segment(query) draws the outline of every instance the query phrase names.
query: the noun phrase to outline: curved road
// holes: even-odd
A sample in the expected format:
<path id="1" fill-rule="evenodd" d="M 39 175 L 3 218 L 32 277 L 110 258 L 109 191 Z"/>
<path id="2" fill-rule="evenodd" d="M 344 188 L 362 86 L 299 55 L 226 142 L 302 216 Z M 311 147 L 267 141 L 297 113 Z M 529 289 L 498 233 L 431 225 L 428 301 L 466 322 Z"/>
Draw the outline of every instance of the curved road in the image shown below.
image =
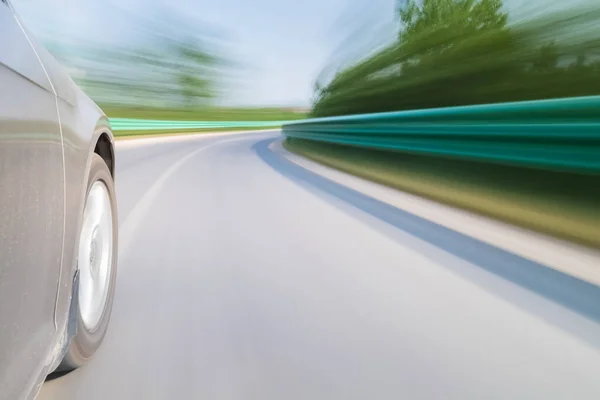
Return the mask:
<path id="1" fill-rule="evenodd" d="M 102 347 L 89 365 L 43 385 L 40 400 L 219 399 L 395 399 L 600 399 L 600 320 L 597 288 L 405 214 L 400 210 L 391 210 L 362 194 L 351 193 L 287 161 L 267 147 L 277 133 L 250 134 L 119 143 L 117 183 L 121 232 L 118 283 L 110 328 Z"/>

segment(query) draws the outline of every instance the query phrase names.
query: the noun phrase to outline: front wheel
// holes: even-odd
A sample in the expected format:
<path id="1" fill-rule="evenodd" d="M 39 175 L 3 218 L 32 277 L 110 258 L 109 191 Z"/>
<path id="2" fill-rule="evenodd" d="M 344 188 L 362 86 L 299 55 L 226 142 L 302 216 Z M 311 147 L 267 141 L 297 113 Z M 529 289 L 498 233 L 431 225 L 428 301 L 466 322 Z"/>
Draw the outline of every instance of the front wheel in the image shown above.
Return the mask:
<path id="1" fill-rule="evenodd" d="M 118 226 L 114 185 L 113 179 L 107 165 L 99 155 L 93 154 L 79 239 L 77 261 L 79 277 L 77 299 L 72 299 L 71 306 L 77 308 L 76 321 L 70 322 L 76 325 L 76 332 L 58 369 L 62 371 L 72 370 L 86 363 L 99 347 L 107 331 L 111 312 L 116 280 Z"/>

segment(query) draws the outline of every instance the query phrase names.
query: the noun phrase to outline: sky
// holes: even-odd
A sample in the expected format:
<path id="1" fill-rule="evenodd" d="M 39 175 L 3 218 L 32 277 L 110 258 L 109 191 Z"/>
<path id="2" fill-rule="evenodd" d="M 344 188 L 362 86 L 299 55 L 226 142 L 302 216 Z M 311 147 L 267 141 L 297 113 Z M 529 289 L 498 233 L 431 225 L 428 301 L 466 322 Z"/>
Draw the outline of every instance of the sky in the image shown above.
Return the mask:
<path id="1" fill-rule="evenodd" d="M 160 16 L 170 12 L 181 15 L 219 38 L 222 55 L 236 64 L 236 71 L 225 84 L 221 84 L 221 95 L 216 103 L 228 106 L 266 106 L 307 107 L 311 104 L 316 79 L 330 77 L 340 68 L 356 60 L 358 54 L 364 56 L 380 46 L 393 40 L 398 30 L 398 24 L 394 17 L 396 0 L 10 0 L 29 29 L 41 40 L 49 38 L 67 45 L 97 43 L 108 47 L 144 39 L 136 22 L 138 15 Z M 505 5 L 513 22 L 547 10 L 551 7 L 571 7 L 577 4 L 592 4 L 600 0 L 505 0 Z"/>
<path id="2" fill-rule="evenodd" d="M 330 64 L 335 54 L 339 54 L 341 42 L 353 32 L 357 43 L 368 36 L 393 37 L 395 0 L 139 0 L 12 0 L 13 5 L 30 31 L 41 40 L 51 37 L 67 44 L 95 42 L 109 46 L 124 40 L 134 40 L 138 29 L 128 16 L 143 13 L 160 16 L 161 10 L 173 10 L 209 28 L 223 39 L 225 56 L 240 65 L 237 75 L 218 101 L 225 105 L 244 106 L 278 106 L 309 107 L 313 95 L 315 81 L 323 69 Z M 373 31 L 373 26 L 384 27 L 376 36 Z M 364 33 L 355 32 L 360 26 Z"/>

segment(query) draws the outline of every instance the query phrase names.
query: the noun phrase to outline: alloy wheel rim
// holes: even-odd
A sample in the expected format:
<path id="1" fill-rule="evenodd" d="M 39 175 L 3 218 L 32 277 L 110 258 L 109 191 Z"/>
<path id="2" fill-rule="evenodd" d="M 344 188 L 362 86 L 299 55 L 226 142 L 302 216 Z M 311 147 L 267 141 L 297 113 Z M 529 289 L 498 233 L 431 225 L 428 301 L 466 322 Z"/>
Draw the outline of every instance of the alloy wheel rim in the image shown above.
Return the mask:
<path id="1" fill-rule="evenodd" d="M 79 244 L 78 258 L 79 274 L 79 291 L 78 295 L 80 314 L 84 326 L 91 331 L 97 327 L 103 314 L 108 297 L 113 255 L 113 231 L 112 208 L 108 189 L 105 183 L 97 180 L 92 186 L 88 194 L 85 206 Z"/>

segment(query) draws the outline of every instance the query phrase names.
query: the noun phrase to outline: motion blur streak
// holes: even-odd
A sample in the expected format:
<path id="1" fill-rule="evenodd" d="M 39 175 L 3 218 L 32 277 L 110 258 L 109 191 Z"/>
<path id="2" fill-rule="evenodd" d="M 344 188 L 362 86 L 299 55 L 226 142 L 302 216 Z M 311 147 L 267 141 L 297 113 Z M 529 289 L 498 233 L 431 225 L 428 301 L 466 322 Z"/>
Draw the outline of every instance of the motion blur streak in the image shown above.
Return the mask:
<path id="1" fill-rule="evenodd" d="M 103 345 L 89 365 L 43 385 L 41 400 L 222 399 L 594 399 L 600 398 L 600 289 L 595 260 L 600 248 L 600 115 L 600 1 L 594 0 L 309 0 L 283 2 L 279 0 L 200 2 L 192 0 L 61 0 L 13 0 L 25 21 L 115 125 L 115 136 L 277 127 L 284 122 L 285 148 L 328 165 L 456 208 L 478 222 L 484 214 L 527 234 L 580 251 L 588 269 L 545 267 L 538 258 L 523 258 L 478 237 L 472 237 L 379 200 L 373 191 L 360 191 L 300 167 L 272 148 L 283 136 L 273 133 L 139 140 L 118 143 L 115 164 L 122 247 L 111 325 Z M 56 205 L 38 201 L 30 205 L 56 220 Z M 539 110 L 520 108 L 525 101 L 559 106 Z M 38 30 L 28 13 L 40 22 L 60 21 Z M 496 112 L 451 114 L 458 109 Z M 377 120 L 390 111 L 396 120 Z M 341 41 L 335 51 L 332 35 Z M 346 174 L 343 182 L 359 181 Z M 12 367 L 10 373 L 27 378 Z"/>
<path id="2" fill-rule="evenodd" d="M 509 398 L 596 399 L 600 389 L 597 373 L 600 363 L 600 326 L 595 318 L 505 277 L 485 266 L 515 267 L 523 277 L 539 267 L 491 248 L 457 246 L 459 253 L 442 250 L 436 243 L 435 228 L 417 220 L 391 225 L 375 201 L 357 207 L 331 183 L 316 185 L 312 173 L 293 167 L 266 148 L 275 135 L 262 133 L 227 142 L 230 137 L 190 138 L 120 145 L 118 190 L 121 221 L 128 219 L 139 200 L 166 170 L 193 151 L 217 143 L 185 161 L 166 179 L 135 235 L 120 269 L 111 325 L 104 344 L 88 366 L 46 384 L 39 399 L 239 399 L 244 398 L 267 399 L 456 399 Z M 563 290 L 584 301 L 570 277 L 554 276 Z M 433 230 L 431 241 L 409 234 L 416 229 Z M 597 296 L 598 288 L 589 286 L 588 296 Z"/>
<path id="3" fill-rule="evenodd" d="M 600 62 L 598 58 L 600 47 L 600 33 L 596 28 L 600 20 L 600 3 L 594 0 L 561 2 L 549 0 L 529 2 L 532 7 L 516 6 L 513 0 L 398 0 L 396 14 L 399 24 L 396 37 L 386 45 L 368 53 L 362 48 L 355 49 L 355 61 L 331 74 L 323 74 L 317 85 L 316 98 L 312 112 L 314 116 L 325 116 L 428 108 L 593 95 L 600 94 Z"/>
<path id="4" fill-rule="evenodd" d="M 249 128 L 256 127 L 261 128 L 281 126 L 287 121 L 188 121 L 158 120 L 146 120 L 118 118 L 111 118 L 111 124 L 112 128 L 118 131 L 147 130 L 164 131 L 169 131 L 175 129 L 184 129 L 239 128 Z"/>
<path id="5" fill-rule="evenodd" d="M 134 207 L 132 211 L 120 226 L 120 239 L 121 253 L 125 254 L 131 241 L 143 219 L 147 217 L 148 212 L 153 202 L 161 190 L 164 184 L 167 180 L 172 175 L 189 159 L 213 146 L 220 144 L 243 139 L 244 138 L 235 138 L 233 139 L 224 139 L 207 145 L 194 150 L 180 159 L 163 172 L 153 184 L 142 196 Z"/>

